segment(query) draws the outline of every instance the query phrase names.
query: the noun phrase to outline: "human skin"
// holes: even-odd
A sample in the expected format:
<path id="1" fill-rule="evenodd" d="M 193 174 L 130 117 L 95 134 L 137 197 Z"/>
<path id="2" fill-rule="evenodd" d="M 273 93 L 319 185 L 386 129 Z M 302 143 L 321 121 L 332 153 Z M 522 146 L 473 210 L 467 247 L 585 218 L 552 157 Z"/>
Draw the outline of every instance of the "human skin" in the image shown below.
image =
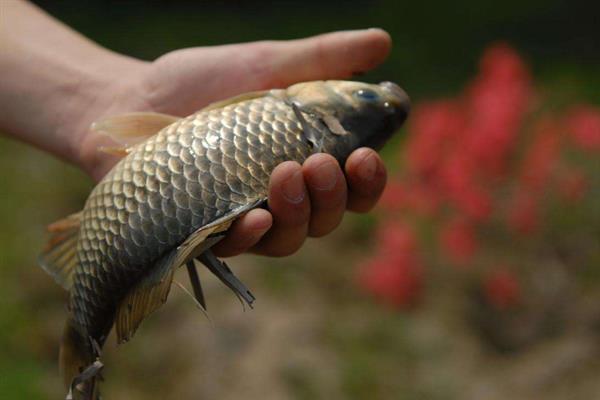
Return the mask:
<path id="1" fill-rule="evenodd" d="M 32 4 L 19 0 L 5 0 L 0 3 L 0 131 L 14 138 L 28 143 L 78 166 L 97 181 L 118 161 L 117 157 L 98 151 L 100 145 L 110 145 L 109 139 L 90 130 L 90 124 L 103 117 L 138 111 L 150 111 L 182 116 L 191 114 L 212 102 L 244 92 L 286 86 L 303 81 L 327 79 L 344 79 L 373 68 L 387 58 L 391 45 L 390 35 L 379 29 L 336 32 L 299 40 L 283 41 L 265 41 L 209 47 L 198 47 L 176 50 L 149 62 L 118 54 L 99 46 L 51 17 Z M 224 239 L 213 248 L 218 256 L 233 256 L 247 251 L 270 256 L 287 256 L 298 250 L 308 236 L 319 237 L 331 232 L 341 221 L 345 211 L 367 212 L 375 205 L 385 185 L 386 170 L 379 156 L 372 149 L 362 148 L 352 153 L 342 168 L 329 154 L 314 154 L 301 165 L 295 162 L 285 162 L 276 167 L 271 176 L 268 201 L 269 211 L 261 209 L 252 210 L 236 221 Z"/>

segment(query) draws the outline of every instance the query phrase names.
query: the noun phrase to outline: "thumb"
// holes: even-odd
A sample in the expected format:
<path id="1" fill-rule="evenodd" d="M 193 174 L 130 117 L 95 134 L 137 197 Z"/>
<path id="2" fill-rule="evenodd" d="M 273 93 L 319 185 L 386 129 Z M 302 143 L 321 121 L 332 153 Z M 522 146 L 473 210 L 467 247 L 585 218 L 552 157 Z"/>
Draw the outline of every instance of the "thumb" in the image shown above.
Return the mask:
<path id="1" fill-rule="evenodd" d="M 270 62 L 271 79 L 269 83 L 273 86 L 285 86 L 302 81 L 348 78 L 354 74 L 363 73 L 376 67 L 386 59 L 391 49 L 391 39 L 388 33 L 380 29 L 372 29 L 334 32 L 303 39 L 277 42 L 267 42 L 270 48 L 267 52 L 270 57 L 264 57 L 265 62 Z"/>
<path id="2" fill-rule="evenodd" d="M 169 53 L 155 61 L 146 86 L 151 88 L 148 99 L 154 110 L 177 115 L 186 115 L 197 110 L 209 102 L 224 98 L 247 91 L 267 89 L 275 87 L 286 87 L 294 83 L 311 80 L 342 79 L 371 69 L 383 62 L 389 53 L 391 46 L 391 37 L 381 29 L 362 30 L 333 32 L 303 39 L 284 41 L 265 41 L 210 47 L 200 47 L 184 49 Z"/>

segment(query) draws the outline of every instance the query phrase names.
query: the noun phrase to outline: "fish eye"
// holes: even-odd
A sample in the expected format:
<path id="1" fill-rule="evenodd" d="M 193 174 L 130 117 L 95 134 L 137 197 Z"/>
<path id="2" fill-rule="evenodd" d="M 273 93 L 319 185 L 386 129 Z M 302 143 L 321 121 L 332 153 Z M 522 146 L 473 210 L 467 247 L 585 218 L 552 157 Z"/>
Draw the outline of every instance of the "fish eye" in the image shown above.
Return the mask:
<path id="1" fill-rule="evenodd" d="M 360 99 L 361 100 L 370 102 L 377 101 L 379 98 L 379 94 L 376 92 L 372 90 L 368 89 L 360 89 L 354 92 L 354 96 Z"/>

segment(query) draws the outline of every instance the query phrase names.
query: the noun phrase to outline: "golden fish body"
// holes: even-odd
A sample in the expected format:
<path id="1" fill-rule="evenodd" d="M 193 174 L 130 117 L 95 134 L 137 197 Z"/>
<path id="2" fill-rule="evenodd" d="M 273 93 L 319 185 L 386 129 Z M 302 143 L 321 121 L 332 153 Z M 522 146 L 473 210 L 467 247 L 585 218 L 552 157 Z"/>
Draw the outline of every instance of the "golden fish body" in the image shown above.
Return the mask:
<path id="1" fill-rule="evenodd" d="M 129 340 L 144 317 L 166 301 L 174 270 L 197 257 L 229 286 L 248 301 L 254 299 L 225 265 L 210 254 L 210 247 L 221 238 L 233 220 L 247 210 L 266 203 L 270 173 L 281 161 L 292 160 L 301 163 L 313 153 L 326 151 L 342 162 L 358 146 L 378 147 L 401 125 L 408 113 L 408 97 L 397 85 L 387 82 L 377 85 L 345 81 L 319 81 L 298 84 L 286 89 L 247 94 L 209 107 L 185 118 L 159 117 L 136 114 L 102 122 L 99 126 L 108 130 L 126 129 L 128 118 L 141 120 L 154 118 L 166 126 L 145 140 L 129 148 L 126 155 L 92 191 L 82 212 L 54 225 L 53 229 L 58 237 L 41 258 L 42 266 L 70 291 L 69 317 L 61 350 L 61 365 L 73 393 L 93 398 L 96 390 L 87 378 L 85 368 L 93 364 L 114 323 L 119 342 Z"/>

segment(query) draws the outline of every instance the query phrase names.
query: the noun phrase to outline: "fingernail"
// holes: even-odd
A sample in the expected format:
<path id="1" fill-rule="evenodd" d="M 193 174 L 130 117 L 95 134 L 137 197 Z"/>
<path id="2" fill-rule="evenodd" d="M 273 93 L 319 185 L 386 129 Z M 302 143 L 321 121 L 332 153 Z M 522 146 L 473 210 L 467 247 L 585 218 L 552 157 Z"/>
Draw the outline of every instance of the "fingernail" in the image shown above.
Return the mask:
<path id="1" fill-rule="evenodd" d="M 337 169 L 337 165 L 330 161 L 326 161 L 316 168 L 317 172 L 311 175 L 310 176 L 310 182 L 316 189 L 321 190 L 330 190 L 336 185 L 338 177 Z"/>
<path id="2" fill-rule="evenodd" d="M 287 180 L 282 183 L 282 193 L 285 198 L 292 203 L 296 204 L 301 202 L 305 196 L 305 192 L 304 183 L 302 175 L 302 171 L 297 171 Z"/>
<path id="3" fill-rule="evenodd" d="M 374 153 L 369 153 L 361 162 L 359 167 L 358 174 L 361 179 L 367 181 L 372 181 L 375 177 L 377 169 L 377 162 L 376 157 Z"/>

